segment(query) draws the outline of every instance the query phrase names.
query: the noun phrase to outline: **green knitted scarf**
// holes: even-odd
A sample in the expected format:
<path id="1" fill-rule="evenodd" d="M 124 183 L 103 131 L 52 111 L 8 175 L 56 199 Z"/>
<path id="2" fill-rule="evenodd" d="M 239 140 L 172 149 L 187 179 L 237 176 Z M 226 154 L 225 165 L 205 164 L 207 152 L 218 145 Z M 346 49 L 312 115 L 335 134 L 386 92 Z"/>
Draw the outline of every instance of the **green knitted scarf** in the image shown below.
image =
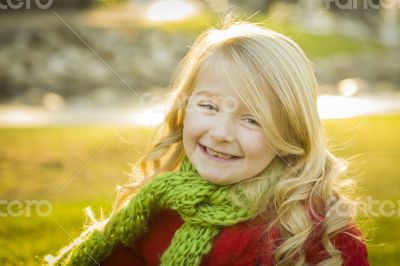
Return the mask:
<path id="1" fill-rule="evenodd" d="M 170 245 L 161 258 L 161 265 L 200 265 L 202 256 L 211 251 L 213 239 L 220 233 L 221 228 L 249 220 L 255 216 L 250 211 L 236 206 L 229 200 L 228 193 L 230 186 L 215 185 L 204 180 L 198 173 L 186 156 L 177 172 L 166 172 L 155 177 L 148 183 L 132 198 L 128 204 L 111 216 L 107 223 L 103 226 L 95 227 L 85 232 L 68 247 L 61 251 L 57 257 L 47 256 L 46 260 L 52 265 L 97 265 L 110 254 L 115 246 L 120 243 L 126 246 L 132 245 L 133 241 L 146 232 L 149 218 L 154 209 L 172 209 L 177 211 L 184 221 L 182 227 L 177 230 Z M 275 175 L 282 169 L 280 160 L 274 160 L 264 171 L 270 174 Z M 239 195 L 242 190 L 238 189 Z"/>

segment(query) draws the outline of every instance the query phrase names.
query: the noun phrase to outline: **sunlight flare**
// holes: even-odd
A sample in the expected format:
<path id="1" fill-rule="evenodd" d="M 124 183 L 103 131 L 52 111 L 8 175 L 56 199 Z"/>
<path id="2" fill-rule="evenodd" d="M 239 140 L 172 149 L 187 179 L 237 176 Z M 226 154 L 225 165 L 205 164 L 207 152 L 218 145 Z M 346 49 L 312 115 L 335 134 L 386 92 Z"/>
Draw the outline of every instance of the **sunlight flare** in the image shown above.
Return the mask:
<path id="1" fill-rule="evenodd" d="M 146 16 L 148 20 L 154 22 L 175 21 L 183 19 L 187 17 L 193 16 L 197 11 L 195 5 L 188 1 L 178 0 L 168 0 L 164 1 L 159 1 L 152 3 L 149 7 L 146 12 Z"/>

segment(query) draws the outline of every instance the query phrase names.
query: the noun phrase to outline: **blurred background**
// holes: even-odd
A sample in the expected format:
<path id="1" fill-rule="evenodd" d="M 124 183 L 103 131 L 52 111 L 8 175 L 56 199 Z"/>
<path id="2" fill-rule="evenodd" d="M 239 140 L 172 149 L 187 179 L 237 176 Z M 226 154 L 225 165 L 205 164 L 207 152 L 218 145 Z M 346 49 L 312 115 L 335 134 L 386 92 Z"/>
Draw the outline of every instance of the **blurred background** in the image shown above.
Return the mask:
<path id="1" fill-rule="evenodd" d="M 329 144 L 336 155 L 350 160 L 349 176 L 357 180 L 360 188 L 358 194 L 364 201 L 369 198 L 377 201 L 373 208 L 376 215 L 364 215 L 358 222 L 368 238 L 368 248 L 371 265 L 397 265 L 400 260 L 400 198 L 400 66 L 400 1 L 358 0 L 347 1 L 331 0 L 239 0 L 197 1 L 171 0 L 157 1 L 135 0 L 74 0 L 22 1 L 0 0 L 0 221 L 0 265 L 41 265 L 44 255 L 54 252 L 77 236 L 87 221 L 83 211 L 86 206 L 92 206 L 96 218 L 109 212 L 116 194 L 116 186 L 128 182 L 127 173 L 131 171 L 131 165 L 148 147 L 152 129 L 163 120 L 166 89 L 174 69 L 186 53 L 199 33 L 212 26 L 218 26 L 221 17 L 230 12 L 254 22 L 259 22 L 290 37 L 302 47 L 313 63 L 319 84 L 318 108 L 329 137 Z"/>

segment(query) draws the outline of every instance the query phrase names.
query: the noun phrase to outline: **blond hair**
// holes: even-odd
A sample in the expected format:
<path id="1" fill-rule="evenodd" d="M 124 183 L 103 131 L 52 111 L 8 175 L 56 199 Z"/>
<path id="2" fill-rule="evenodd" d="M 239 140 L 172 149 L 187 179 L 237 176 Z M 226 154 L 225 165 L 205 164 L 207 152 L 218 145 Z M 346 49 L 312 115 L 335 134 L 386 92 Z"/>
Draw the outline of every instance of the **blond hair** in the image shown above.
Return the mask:
<path id="1" fill-rule="evenodd" d="M 276 264 L 305 265 L 305 247 L 315 226 L 315 219 L 322 229 L 321 234 L 322 244 L 330 256 L 318 265 L 338 265 L 342 263 L 340 251 L 336 249 L 330 241 L 330 237 L 345 229 L 352 221 L 352 202 L 346 199 L 340 192 L 340 183 L 338 178 L 346 167 L 346 161 L 335 157 L 328 149 L 322 125 L 317 112 L 317 84 L 311 63 L 297 44 L 287 37 L 254 23 L 228 21 L 219 29 L 210 29 L 201 34 L 177 68 L 172 80 L 170 97 L 174 99 L 174 103 L 166 114 L 165 121 L 153 134 L 153 146 L 136 164 L 136 171 L 131 176 L 136 181 L 122 187 L 116 202 L 115 209 L 119 208 L 145 183 L 160 172 L 177 170 L 184 156 L 184 150 L 182 141 L 183 121 L 188 97 L 192 92 L 200 73 L 214 64 L 222 69 L 243 102 L 261 123 L 264 133 L 273 146 L 278 158 L 285 161 L 287 165 L 283 176 L 276 180 L 262 174 L 241 183 L 245 188 L 247 200 L 239 199 L 235 193 L 236 186 L 232 185 L 231 194 L 232 202 L 250 208 L 267 221 L 265 232 L 275 225 L 279 228 L 283 241 L 277 246 L 273 256 Z"/>

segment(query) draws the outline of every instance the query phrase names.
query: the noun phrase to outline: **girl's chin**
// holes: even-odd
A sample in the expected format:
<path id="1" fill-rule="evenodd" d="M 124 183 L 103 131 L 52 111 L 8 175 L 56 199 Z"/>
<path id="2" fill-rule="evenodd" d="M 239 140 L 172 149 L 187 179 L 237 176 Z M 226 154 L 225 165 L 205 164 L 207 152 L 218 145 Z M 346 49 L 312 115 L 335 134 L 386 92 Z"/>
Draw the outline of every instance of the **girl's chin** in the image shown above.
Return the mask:
<path id="1" fill-rule="evenodd" d="M 202 177 L 202 178 L 210 183 L 218 185 L 229 185 L 233 183 L 232 180 L 233 178 L 226 176 L 226 172 L 222 173 L 210 173 L 206 171 L 202 172 L 203 171 L 199 171 L 199 173 Z"/>
<path id="2" fill-rule="evenodd" d="M 230 185 L 231 183 L 226 181 L 226 180 L 217 179 L 215 178 L 211 178 L 203 177 L 204 179 L 205 180 L 210 183 L 217 185 Z"/>

